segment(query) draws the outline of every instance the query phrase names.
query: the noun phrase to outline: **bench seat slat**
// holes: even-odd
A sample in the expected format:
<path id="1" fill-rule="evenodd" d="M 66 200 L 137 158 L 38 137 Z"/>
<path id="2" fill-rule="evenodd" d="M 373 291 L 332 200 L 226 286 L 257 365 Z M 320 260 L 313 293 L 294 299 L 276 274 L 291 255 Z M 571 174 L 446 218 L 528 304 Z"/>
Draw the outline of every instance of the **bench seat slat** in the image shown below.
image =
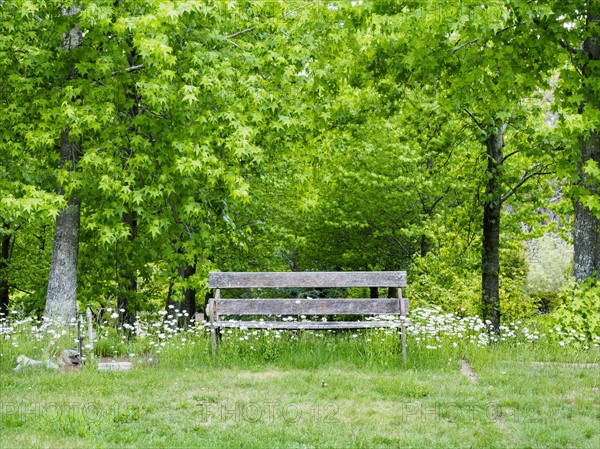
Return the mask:
<path id="1" fill-rule="evenodd" d="M 217 315 L 328 315 L 353 315 L 400 314 L 400 301 L 396 299 L 338 299 L 329 298 L 325 299 L 221 299 L 217 301 Z"/>
<path id="2" fill-rule="evenodd" d="M 236 328 L 259 329 L 294 329 L 317 330 L 340 329 L 364 329 L 387 328 L 400 328 L 402 324 L 398 321 L 352 321 L 346 322 L 342 321 L 330 322 L 295 322 L 273 321 L 217 321 L 212 323 L 214 327 L 223 328 Z"/>
<path id="3" fill-rule="evenodd" d="M 209 272 L 209 288 L 289 288 L 293 287 L 304 288 L 330 288 L 353 287 L 406 287 L 406 272 L 402 271 L 370 272 L 363 272 Z"/>

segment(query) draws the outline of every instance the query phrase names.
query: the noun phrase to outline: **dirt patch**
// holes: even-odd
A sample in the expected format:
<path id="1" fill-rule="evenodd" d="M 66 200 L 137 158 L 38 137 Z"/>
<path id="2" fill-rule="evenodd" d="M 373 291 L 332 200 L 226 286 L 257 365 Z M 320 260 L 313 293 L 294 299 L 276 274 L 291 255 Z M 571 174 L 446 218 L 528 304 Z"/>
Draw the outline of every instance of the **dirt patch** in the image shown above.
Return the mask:
<path id="1" fill-rule="evenodd" d="M 473 383 L 478 383 L 478 379 L 476 374 L 472 369 L 468 361 L 464 360 L 460 360 L 461 367 L 460 372 L 460 373 L 466 377 Z"/>

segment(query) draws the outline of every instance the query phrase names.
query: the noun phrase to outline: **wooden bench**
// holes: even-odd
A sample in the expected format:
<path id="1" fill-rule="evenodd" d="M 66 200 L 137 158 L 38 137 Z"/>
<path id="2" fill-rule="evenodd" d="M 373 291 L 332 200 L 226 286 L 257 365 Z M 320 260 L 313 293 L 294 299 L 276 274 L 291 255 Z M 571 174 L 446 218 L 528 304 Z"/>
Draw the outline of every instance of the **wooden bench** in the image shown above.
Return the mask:
<path id="1" fill-rule="evenodd" d="M 405 320 L 408 310 L 408 300 L 402 297 L 402 288 L 406 287 L 406 272 L 388 272 L 210 272 L 208 287 L 214 289 L 214 297 L 209 300 L 207 311 L 211 335 L 211 347 L 213 356 L 216 352 L 218 330 L 222 328 L 271 329 L 309 329 L 314 330 L 388 328 L 397 328 L 401 330 L 403 360 L 406 362 L 406 335 Z M 230 299 L 221 298 L 221 289 L 284 288 L 347 288 L 349 287 L 368 287 L 372 289 L 380 287 L 388 287 L 389 291 L 397 291 L 391 299 L 365 298 L 357 299 L 321 298 L 244 299 L 240 298 Z M 401 316 L 399 320 L 365 321 L 257 321 L 229 321 L 220 319 L 224 315 L 247 316 L 280 316 L 357 315 L 382 315 L 392 314 Z"/>

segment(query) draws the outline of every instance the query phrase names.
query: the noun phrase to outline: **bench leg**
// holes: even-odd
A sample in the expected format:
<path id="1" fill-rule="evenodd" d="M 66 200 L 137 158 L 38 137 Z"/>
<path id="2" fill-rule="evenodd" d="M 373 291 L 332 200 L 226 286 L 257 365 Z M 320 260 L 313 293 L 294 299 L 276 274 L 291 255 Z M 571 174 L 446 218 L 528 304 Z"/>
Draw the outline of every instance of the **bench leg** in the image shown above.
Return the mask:
<path id="1" fill-rule="evenodd" d="M 220 289 L 217 288 L 215 291 L 215 297 L 210 299 L 208 305 L 208 314 L 210 318 L 210 330 L 211 350 L 211 354 L 213 358 L 216 356 L 217 344 L 217 337 L 216 333 L 220 330 L 215 326 L 215 322 L 218 321 L 217 306 L 217 302 L 220 297 Z"/>
<path id="2" fill-rule="evenodd" d="M 400 288 L 398 288 L 398 298 L 400 302 L 401 320 L 401 328 L 402 350 L 402 357 L 405 365 L 407 361 L 407 352 L 406 343 L 407 337 L 406 320 L 408 312 L 408 300 L 402 297 L 402 292 Z"/>
<path id="3" fill-rule="evenodd" d="M 217 340 L 216 335 L 216 330 L 214 326 L 211 326 L 210 334 L 211 344 L 211 353 L 212 357 L 215 357 L 216 355 Z"/>
<path id="4" fill-rule="evenodd" d="M 402 324 L 401 325 L 401 330 L 402 350 L 402 355 L 403 361 L 406 365 L 407 359 L 406 338 L 406 327 L 403 320 Z"/>

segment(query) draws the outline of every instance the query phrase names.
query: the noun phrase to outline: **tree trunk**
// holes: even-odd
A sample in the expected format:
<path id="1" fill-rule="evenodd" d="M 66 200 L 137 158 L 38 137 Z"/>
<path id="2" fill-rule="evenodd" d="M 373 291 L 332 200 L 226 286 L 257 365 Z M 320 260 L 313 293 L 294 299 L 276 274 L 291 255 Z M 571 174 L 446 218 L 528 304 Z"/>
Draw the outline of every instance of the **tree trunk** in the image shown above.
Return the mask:
<path id="1" fill-rule="evenodd" d="M 574 198 L 574 256 L 573 273 L 576 280 L 580 282 L 594 275 L 600 278 L 600 219 L 587 207 L 581 203 L 580 198 Z M 578 165 L 578 174 L 579 178 L 578 185 L 586 189 L 592 195 L 598 195 L 598 184 L 587 175 L 583 169 L 586 163 L 591 160 L 600 166 L 600 135 L 598 130 L 593 130 L 589 136 L 581 138 L 581 161 Z M 587 83 L 591 83 L 593 77 L 598 76 L 592 72 L 599 70 L 592 65 L 600 62 L 600 52 L 599 37 L 588 37 L 582 46 L 588 60 L 581 71 Z M 587 103 L 599 110 L 600 100 L 597 94 L 591 93 Z M 600 17 L 588 15 L 587 19 L 589 28 L 594 23 L 600 26 Z"/>
<path id="2" fill-rule="evenodd" d="M 196 311 L 196 290 L 188 286 L 183 289 L 183 299 L 179 306 L 180 312 L 186 311 L 189 315 L 187 320 L 189 323 L 189 319 L 194 318 Z M 191 276 L 195 274 L 196 270 L 195 265 L 187 265 L 179 268 L 179 275 L 187 282 Z"/>
<path id="3" fill-rule="evenodd" d="M 56 221 L 52 256 L 44 316 L 57 321 L 68 321 L 76 317 L 76 302 L 77 272 L 80 214 L 80 202 L 76 197 L 72 197 L 65 208 L 61 211 Z"/>
<path id="4" fill-rule="evenodd" d="M 75 195 L 68 200 L 67 206 L 61 210 L 56 220 L 52 256 L 44 316 L 55 321 L 69 321 L 76 316 L 76 299 L 78 254 L 80 219 L 80 201 Z M 61 135 L 60 161 L 62 166 L 67 161 L 71 162 L 71 170 L 74 170 L 81 156 L 81 143 L 70 141 L 68 128 Z"/>
<path id="5" fill-rule="evenodd" d="M 9 299 L 9 280 L 8 271 L 10 255 L 11 234 L 7 234 L 2 236 L 1 248 L 0 263 L 0 318 L 6 317 L 8 311 Z M 4 229 L 8 230 L 8 225 L 3 225 Z"/>
<path id="6" fill-rule="evenodd" d="M 421 257 L 425 257 L 430 251 L 430 241 L 428 237 L 424 234 L 421 235 L 420 244 L 420 253 Z"/>
<path id="7" fill-rule="evenodd" d="M 117 300 L 117 306 L 119 311 L 121 323 L 132 325 L 135 321 L 135 313 L 131 299 L 137 292 L 138 284 L 136 275 L 132 275 L 121 279 L 122 282 Z"/>
<path id="8" fill-rule="evenodd" d="M 69 321 L 76 317 L 76 298 L 80 216 L 80 200 L 75 196 L 71 196 L 65 208 L 61 210 L 55 224 L 55 228 L 52 257 L 50 269 L 44 316 L 55 321 Z M 70 130 L 68 126 L 61 134 L 60 145 L 60 163 L 62 168 L 66 162 L 70 162 L 70 170 L 75 170 L 81 156 L 82 147 L 80 141 L 74 142 L 70 139 Z M 75 49 L 83 44 L 83 32 L 77 24 L 63 36 L 63 50 L 68 51 Z M 61 15 L 66 16 L 74 16 L 80 12 L 80 8 L 76 5 L 68 8 L 61 8 Z M 69 78 L 75 77 L 76 72 L 73 68 Z"/>
<path id="9" fill-rule="evenodd" d="M 580 282 L 595 274 L 600 274 L 600 219 L 587 207 L 583 205 L 579 199 L 574 199 L 574 258 L 573 273 L 576 280 Z M 588 180 L 589 177 L 583 171 L 582 167 L 587 161 L 592 160 L 600 165 L 600 140 L 597 132 L 593 132 L 589 138 L 581 141 L 582 162 L 578 165 L 579 185 L 586 188 L 591 195 L 597 195 L 598 191 L 598 185 Z"/>
<path id="10" fill-rule="evenodd" d="M 189 320 L 194 318 L 197 310 L 196 295 L 196 290 L 189 287 L 182 288 L 182 299 L 179 303 L 172 300 L 173 292 L 173 282 L 170 282 L 167 300 L 167 310 L 170 314 L 174 312 L 168 306 L 173 306 L 181 312 L 179 313 L 188 312 L 188 317 L 183 316 L 178 318 L 178 325 L 182 326 L 190 321 Z M 181 265 L 178 270 L 178 275 L 187 283 L 190 277 L 196 273 L 196 266 L 195 265 Z"/>
<path id="11" fill-rule="evenodd" d="M 131 261 L 132 257 L 130 253 L 134 249 L 134 244 L 137 234 L 137 221 L 135 212 L 127 213 L 123 214 L 123 221 L 130 228 L 129 237 L 129 248 L 124 253 L 120 263 L 124 264 L 119 275 L 119 294 L 117 300 L 117 305 L 121 318 L 122 323 L 133 325 L 135 318 L 134 304 L 132 302 L 137 292 L 138 287 L 137 278 L 134 265 Z"/>
<path id="12" fill-rule="evenodd" d="M 503 136 L 507 125 L 503 125 L 496 134 L 491 135 L 486 141 L 488 165 L 487 172 L 488 180 L 485 192 L 483 224 L 482 273 L 482 291 L 483 319 L 491 322 L 492 327 L 495 332 L 499 331 L 500 321 L 500 308 L 499 285 L 500 262 L 499 257 L 501 208 L 502 204 L 501 193 L 501 168 L 503 157 L 503 149 L 504 145 Z"/>
<path id="13" fill-rule="evenodd" d="M 122 322 L 131 325 L 135 322 L 135 306 L 134 301 L 138 288 L 137 275 L 135 267 L 135 263 L 132 262 L 135 251 L 134 241 L 137 235 L 137 215 L 134 211 L 124 213 L 123 218 L 124 223 L 129 227 L 129 244 L 120 262 L 122 264 L 120 272 L 117 273 L 119 280 L 120 289 L 117 303 Z M 127 115 L 133 119 L 139 115 L 139 106 L 140 100 L 136 90 L 135 83 L 132 83 L 131 90 L 126 93 L 128 99 L 132 101 Z M 127 55 L 128 63 L 131 66 L 138 64 L 136 52 L 132 37 L 128 35 L 127 42 L 131 49 Z M 138 133 L 134 126 L 128 130 L 133 134 Z"/>

